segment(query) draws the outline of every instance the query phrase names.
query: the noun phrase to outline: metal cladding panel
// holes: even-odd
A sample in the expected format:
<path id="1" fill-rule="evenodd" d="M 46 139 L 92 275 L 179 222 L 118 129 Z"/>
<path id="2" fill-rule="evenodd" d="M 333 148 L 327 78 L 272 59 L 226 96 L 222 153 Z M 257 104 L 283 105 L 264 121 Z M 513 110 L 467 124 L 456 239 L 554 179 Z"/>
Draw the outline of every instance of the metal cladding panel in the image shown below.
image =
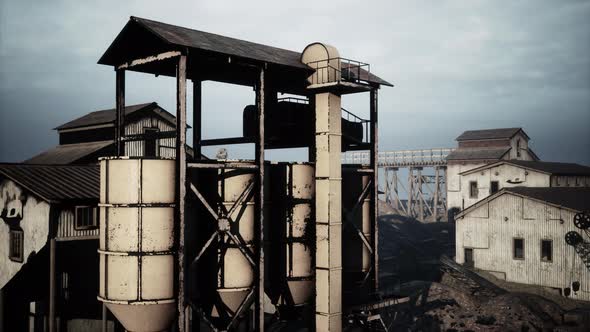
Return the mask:
<path id="1" fill-rule="evenodd" d="M 146 208 L 142 209 L 142 230 L 141 234 L 142 244 L 142 250 L 146 252 L 168 251 L 174 246 L 174 209 L 171 207 L 153 207 L 148 209 Z"/>
<path id="2" fill-rule="evenodd" d="M 141 272 L 143 277 L 141 279 L 142 300 L 154 300 L 174 298 L 174 274 L 169 272 L 174 270 L 175 259 L 173 255 L 156 255 L 152 256 L 141 256 Z"/>
<path id="3" fill-rule="evenodd" d="M 140 159 L 113 159 L 102 161 L 107 164 L 107 171 L 104 175 L 100 175 L 106 177 L 106 184 L 108 192 L 104 203 L 117 204 L 130 204 L 139 203 L 140 199 L 139 195 L 140 191 Z"/>
<path id="4" fill-rule="evenodd" d="M 105 240 L 101 240 L 106 245 L 101 248 L 108 251 L 123 252 L 139 252 L 139 234 L 138 230 L 139 224 L 139 208 L 106 208 L 106 213 L 101 216 L 101 224 L 108 225 L 104 234 Z"/>
<path id="5" fill-rule="evenodd" d="M 302 243 L 293 243 L 291 251 L 292 253 L 292 257 L 289 257 L 289 250 L 287 253 L 287 260 L 291 262 L 290 271 L 291 269 L 290 277 L 308 277 L 312 275 L 312 257 L 310 248 Z"/>
<path id="6" fill-rule="evenodd" d="M 252 285 L 254 278 L 253 268 L 238 248 L 227 248 L 225 253 L 223 256 L 222 266 L 225 273 L 222 274 L 223 278 L 220 280 L 222 288 L 246 288 Z"/>
<path id="7" fill-rule="evenodd" d="M 313 181 L 314 172 L 315 168 L 311 165 L 307 164 L 294 164 L 291 166 L 292 178 L 292 197 L 296 199 L 313 199 L 314 195 L 315 188 L 315 181 Z"/>
<path id="8" fill-rule="evenodd" d="M 174 180 L 175 168 L 175 164 L 174 160 L 151 160 L 147 159 L 142 161 L 142 182 L 141 186 L 142 192 L 142 203 L 174 203 L 175 197 L 175 184 Z"/>
<path id="9" fill-rule="evenodd" d="M 287 228 L 287 236 L 297 238 L 305 237 L 308 227 L 308 223 L 312 222 L 313 212 L 311 204 L 295 204 L 292 209 L 292 226 Z"/>
<path id="10" fill-rule="evenodd" d="M 106 261 L 108 269 L 105 276 L 106 294 L 109 300 L 123 301 L 138 300 L 138 283 L 139 271 L 138 256 L 128 256 L 108 255 Z"/>

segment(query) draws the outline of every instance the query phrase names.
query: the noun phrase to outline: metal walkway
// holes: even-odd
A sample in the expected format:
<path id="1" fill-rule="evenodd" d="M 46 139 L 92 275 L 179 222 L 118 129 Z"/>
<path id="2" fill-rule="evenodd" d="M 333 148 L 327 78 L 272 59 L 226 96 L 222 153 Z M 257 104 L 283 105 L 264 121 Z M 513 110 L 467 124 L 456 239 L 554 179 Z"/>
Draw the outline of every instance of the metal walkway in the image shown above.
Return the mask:
<path id="1" fill-rule="evenodd" d="M 449 148 L 432 148 L 434 149 L 411 150 L 389 151 L 380 151 L 378 154 L 378 167 L 421 167 L 446 166 L 446 157 L 455 149 Z M 350 151 L 342 154 L 342 164 L 369 164 L 369 157 L 370 155 L 368 151 Z"/>

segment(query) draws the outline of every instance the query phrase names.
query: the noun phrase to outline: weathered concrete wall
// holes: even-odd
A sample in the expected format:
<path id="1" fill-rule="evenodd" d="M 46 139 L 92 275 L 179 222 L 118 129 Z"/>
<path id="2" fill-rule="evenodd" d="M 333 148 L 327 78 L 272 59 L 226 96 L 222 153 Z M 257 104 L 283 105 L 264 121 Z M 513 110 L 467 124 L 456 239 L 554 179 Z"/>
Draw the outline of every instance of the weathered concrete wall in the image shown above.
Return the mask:
<path id="1" fill-rule="evenodd" d="M 573 223 L 574 211 L 560 209 L 544 203 L 506 193 L 483 205 L 474 209 L 462 218 L 457 220 L 456 229 L 456 262 L 464 264 L 464 248 L 473 248 L 474 264 L 476 268 L 493 272 L 498 276 L 505 276 L 507 281 L 558 288 L 571 287 L 571 282 L 580 281 L 581 290 L 571 297 L 584 300 L 590 300 L 590 274 L 573 248 L 565 243 L 564 237 L 567 232 L 577 230 Z M 541 240 L 551 240 L 553 248 L 553 260 L 549 262 L 541 261 Z M 524 259 L 513 259 L 513 238 L 524 238 Z M 584 240 L 590 241 L 584 233 Z"/>
<path id="2" fill-rule="evenodd" d="M 49 222 L 49 204 L 26 192 L 14 182 L 8 179 L 0 179 L 0 284 L 0 288 L 4 286 L 21 268 L 32 253 L 40 251 L 47 242 Z M 22 263 L 10 260 L 9 255 L 9 232 L 10 228 L 8 222 L 21 228 L 23 232 L 24 247 Z"/>

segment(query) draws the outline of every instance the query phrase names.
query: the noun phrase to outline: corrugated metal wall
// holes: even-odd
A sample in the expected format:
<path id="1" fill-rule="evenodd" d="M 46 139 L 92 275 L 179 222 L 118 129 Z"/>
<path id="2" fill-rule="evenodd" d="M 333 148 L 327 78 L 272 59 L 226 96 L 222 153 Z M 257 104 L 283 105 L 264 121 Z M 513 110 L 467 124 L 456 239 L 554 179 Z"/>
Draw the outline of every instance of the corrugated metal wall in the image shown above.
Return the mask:
<path id="1" fill-rule="evenodd" d="M 160 132 L 167 131 L 171 131 L 175 130 L 175 127 L 157 117 L 147 117 L 126 124 L 125 133 L 127 135 L 143 134 L 146 127 L 147 128 L 158 128 Z M 158 139 L 156 143 L 158 155 L 160 157 L 175 158 L 175 138 L 164 138 L 162 139 Z M 144 156 L 144 141 L 125 142 L 125 154 L 128 156 Z"/>
<path id="2" fill-rule="evenodd" d="M 475 267 L 479 269 L 505 273 L 506 280 L 519 283 L 532 284 L 558 288 L 570 287 L 573 281 L 580 281 L 582 290 L 572 297 L 590 301 L 590 274 L 573 248 L 565 243 L 564 236 L 569 231 L 577 230 L 573 223 L 574 212 L 510 194 L 505 194 L 473 210 L 457 222 L 456 231 L 456 261 L 464 264 L 464 248 L 473 247 Z M 541 261 L 541 240 L 552 240 L 553 258 L 552 262 Z M 524 238 L 525 255 L 523 260 L 513 258 L 513 238 Z M 489 217 L 485 218 L 485 213 L 481 213 L 480 209 L 489 210 Z M 587 236 L 583 235 L 586 241 L 590 241 Z"/>
<path id="3" fill-rule="evenodd" d="M 59 240 L 72 240 L 78 238 L 82 239 L 94 238 L 98 239 L 99 232 L 98 228 L 92 229 L 76 230 L 75 225 L 75 210 L 73 207 L 70 209 L 66 209 L 61 211 L 59 216 L 58 223 L 56 238 Z"/>

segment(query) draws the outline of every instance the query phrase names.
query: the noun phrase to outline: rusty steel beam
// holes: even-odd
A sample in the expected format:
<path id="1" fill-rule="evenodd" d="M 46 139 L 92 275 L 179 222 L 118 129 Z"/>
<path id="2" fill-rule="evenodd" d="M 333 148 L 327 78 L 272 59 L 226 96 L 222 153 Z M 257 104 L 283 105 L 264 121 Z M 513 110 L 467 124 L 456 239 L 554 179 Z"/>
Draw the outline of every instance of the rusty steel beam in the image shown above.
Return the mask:
<path id="1" fill-rule="evenodd" d="M 187 323 L 187 310 L 185 290 L 186 285 L 185 274 L 186 265 L 184 248 L 185 242 L 185 217 L 186 195 L 186 186 L 187 182 L 186 173 L 186 130 L 187 126 L 186 119 L 186 64 L 187 60 L 186 55 L 181 55 L 178 59 L 176 81 L 177 85 L 176 98 L 177 133 L 176 152 L 176 206 L 178 234 L 178 268 L 178 332 L 188 332 L 190 328 Z"/>
<path id="2" fill-rule="evenodd" d="M 124 155 L 124 148 L 123 137 L 125 133 L 124 119 L 125 115 L 124 113 L 125 103 L 125 70 L 116 70 L 116 108 L 115 131 L 115 142 L 117 151 L 117 157 Z"/>
<path id="3" fill-rule="evenodd" d="M 264 273 L 264 212 L 264 176 L 265 142 L 264 122 L 265 116 L 265 68 L 260 68 L 259 78 L 257 83 L 256 98 L 258 109 L 258 130 L 255 148 L 255 161 L 258 168 L 257 190 L 256 197 L 256 209 L 257 251 L 256 249 L 258 268 L 256 272 L 257 276 L 257 285 L 254 285 L 257 289 L 255 296 L 254 325 L 255 331 L 264 332 Z"/>
<path id="4" fill-rule="evenodd" d="M 116 67 L 116 70 L 123 70 L 131 68 L 137 66 L 159 61 L 179 56 L 182 54 L 178 51 L 168 51 L 170 52 L 159 53 L 161 54 L 154 55 L 139 59 L 135 59 L 122 64 Z"/>

